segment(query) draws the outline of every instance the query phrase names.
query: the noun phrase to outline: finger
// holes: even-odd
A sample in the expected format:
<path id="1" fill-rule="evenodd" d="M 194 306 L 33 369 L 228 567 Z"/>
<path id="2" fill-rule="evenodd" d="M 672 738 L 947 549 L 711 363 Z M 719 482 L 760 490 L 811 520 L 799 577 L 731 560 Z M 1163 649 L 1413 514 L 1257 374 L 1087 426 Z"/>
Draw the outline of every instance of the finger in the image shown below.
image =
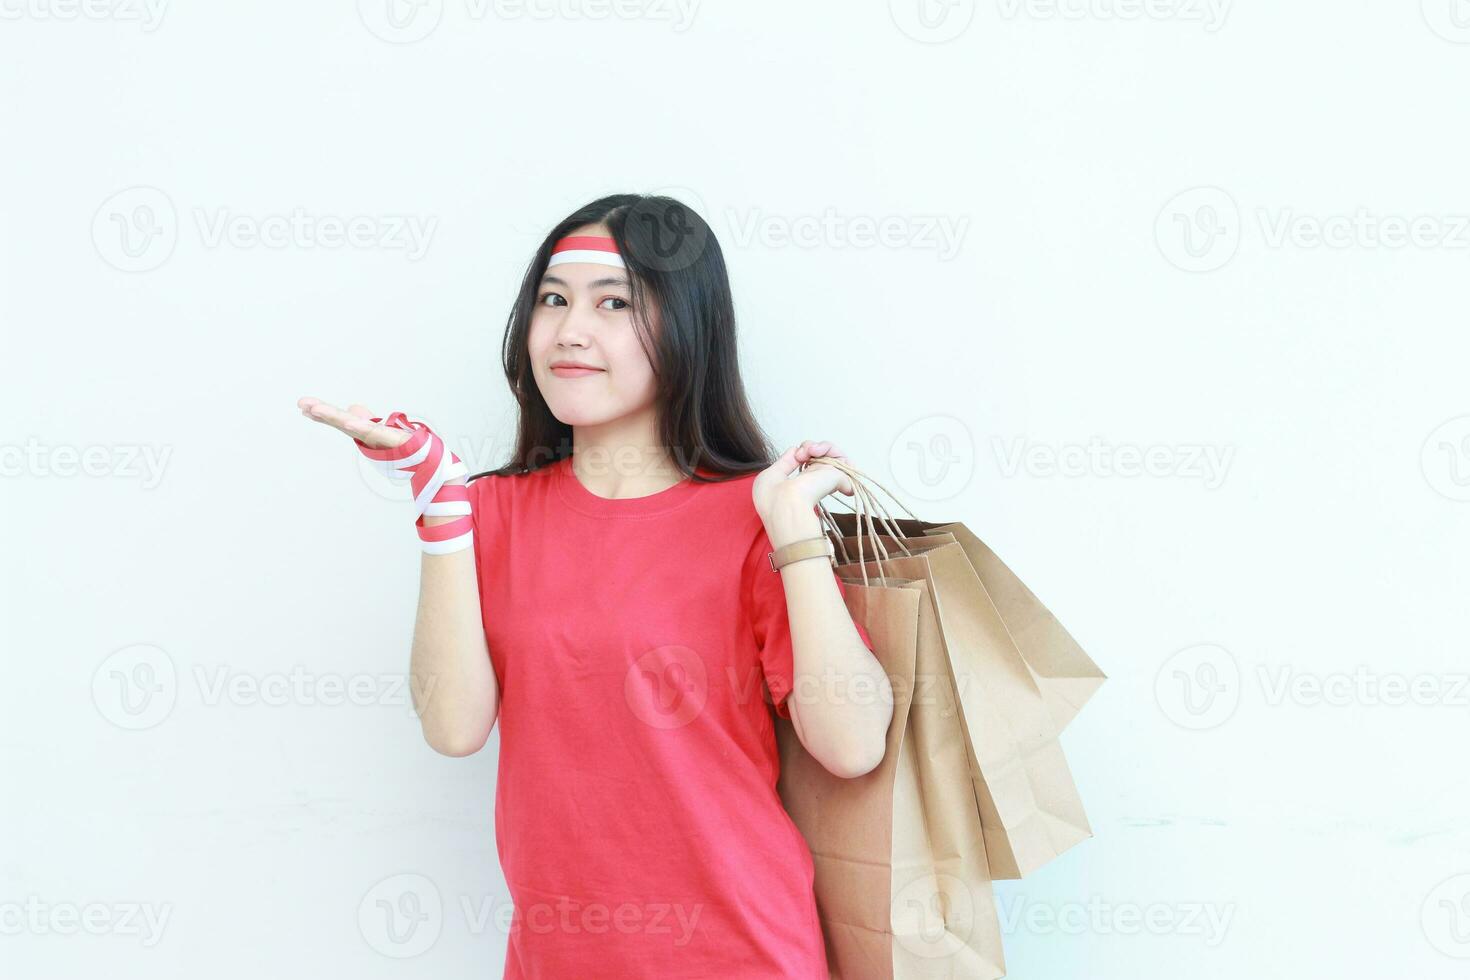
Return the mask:
<path id="1" fill-rule="evenodd" d="M 834 458 L 849 462 L 846 455 L 832 443 L 828 441 L 814 442 L 803 443 L 806 448 L 800 457 L 800 461 L 804 463 L 814 458 Z"/>
<path id="2" fill-rule="evenodd" d="M 329 404 L 312 398 L 310 405 L 304 406 L 304 410 L 309 417 L 333 426 L 340 427 L 340 422 L 343 414 L 340 410 Z"/>
<path id="3" fill-rule="evenodd" d="M 366 444 L 375 448 L 388 448 L 395 447 L 411 438 L 411 434 L 401 429 L 390 427 L 380 422 L 371 422 L 371 416 L 361 417 L 354 414 L 343 415 L 342 426 L 343 430 Z"/>
<path id="4" fill-rule="evenodd" d="M 325 424 L 332 426 L 374 448 L 388 448 L 398 445 L 407 438 L 407 433 L 394 434 L 395 430 L 370 421 L 370 416 L 366 418 L 337 408 L 324 402 L 317 401 L 307 409 L 309 416 Z"/>
<path id="5" fill-rule="evenodd" d="M 813 444 L 813 458 L 834 459 L 850 465 L 851 461 L 835 444 L 826 441 Z M 839 469 L 840 478 L 838 482 L 838 490 L 844 494 L 850 496 L 855 496 L 855 489 L 847 475 Z"/>
<path id="6" fill-rule="evenodd" d="M 853 496 L 855 492 L 850 479 L 844 471 L 835 466 L 826 466 L 820 468 L 834 471 L 837 475 L 836 484 L 836 489 L 844 495 Z M 831 453 L 828 453 L 819 458 L 828 459 L 846 459 Z"/>
<path id="7" fill-rule="evenodd" d="M 393 435 L 395 430 L 380 422 L 373 422 L 373 413 L 366 407 L 358 403 L 354 403 L 347 408 L 350 418 L 345 424 L 349 427 L 347 431 L 351 432 L 355 437 L 373 446 L 392 446 L 404 440 Z M 362 428 L 358 427 L 351 419 L 355 419 L 362 423 Z"/>
<path id="8" fill-rule="evenodd" d="M 326 403 L 321 403 L 312 407 L 310 411 L 311 416 L 326 424 L 345 431 L 352 422 L 356 421 L 356 417 L 349 414 L 341 409 Z"/>
<path id="9" fill-rule="evenodd" d="M 316 418 L 314 412 L 317 407 L 324 404 L 320 399 L 310 396 L 306 396 L 298 399 L 297 404 L 303 415 L 309 418 Z"/>
<path id="10" fill-rule="evenodd" d="M 803 470 L 798 479 L 807 479 L 820 488 L 822 497 L 836 491 L 851 496 L 854 492 L 852 485 L 846 474 L 834 466 L 810 466 Z"/>
<path id="11" fill-rule="evenodd" d="M 800 446 L 792 446 L 784 451 L 772 464 L 776 471 L 783 476 L 788 477 L 799 467 L 800 462 L 797 456 Z"/>

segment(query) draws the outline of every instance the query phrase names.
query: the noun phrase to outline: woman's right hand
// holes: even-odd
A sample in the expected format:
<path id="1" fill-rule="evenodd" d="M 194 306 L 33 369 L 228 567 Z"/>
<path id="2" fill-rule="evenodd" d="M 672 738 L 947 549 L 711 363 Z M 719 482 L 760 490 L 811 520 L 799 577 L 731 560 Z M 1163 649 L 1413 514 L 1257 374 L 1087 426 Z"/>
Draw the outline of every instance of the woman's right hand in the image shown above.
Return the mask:
<path id="1" fill-rule="evenodd" d="M 398 428 L 372 422 L 374 414 L 361 404 L 353 404 L 344 411 L 307 395 L 297 401 L 303 415 L 338 429 L 373 448 L 390 448 L 398 446 L 412 437 L 410 433 Z M 432 526 L 453 521 L 455 517 L 423 517 L 425 526 Z M 447 485 L 468 485 L 465 476 L 446 481 Z"/>
<path id="2" fill-rule="evenodd" d="M 353 404 L 344 411 L 313 397 L 307 396 L 298 399 L 298 406 L 305 416 L 335 428 L 361 441 L 372 448 L 390 448 L 398 446 L 410 438 L 411 434 L 403 430 L 370 421 L 375 415 L 361 404 Z"/>

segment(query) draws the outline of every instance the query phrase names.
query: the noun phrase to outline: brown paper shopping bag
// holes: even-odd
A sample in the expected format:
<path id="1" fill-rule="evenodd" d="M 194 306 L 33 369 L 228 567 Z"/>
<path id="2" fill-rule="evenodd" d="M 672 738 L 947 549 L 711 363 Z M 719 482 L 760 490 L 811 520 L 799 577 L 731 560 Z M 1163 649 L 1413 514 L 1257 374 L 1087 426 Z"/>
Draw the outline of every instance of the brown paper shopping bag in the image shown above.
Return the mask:
<path id="1" fill-rule="evenodd" d="M 875 510 L 883 521 L 892 521 L 866 484 L 873 481 L 844 464 L 820 457 L 814 461 L 842 467 L 852 481 L 867 518 L 857 536 L 837 536 L 836 546 L 843 559 L 838 572 L 854 567 L 866 575 L 881 564 L 882 574 L 927 582 L 953 681 L 986 847 L 989 872 L 993 879 L 1022 878 L 1093 835 L 1058 737 L 1058 729 L 1050 707 L 965 552 L 952 533 L 907 537 L 872 532 L 880 524 L 870 519 Z M 822 509 L 822 516 L 833 525 L 832 516 Z"/>
<path id="2" fill-rule="evenodd" d="M 778 793 L 814 855 L 814 889 L 826 945 L 830 975 L 837 980 L 936 980 L 961 977 L 991 980 L 1005 975 L 999 926 L 954 692 L 927 583 L 871 576 L 844 580 L 845 601 L 852 618 L 866 629 L 895 694 L 884 762 L 872 772 L 850 780 L 832 775 L 804 749 L 788 719 L 775 718 L 781 759 Z"/>
<path id="3" fill-rule="evenodd" d="M 996 554 L 963 523 L 938 523 L 900 519 L 892 522 L 905 536 L 951 533 L 964 550 L 1044 697 L 1060 733 L 1107 678 L 1058 620 Z M 850 537 L 857 533 L 858 514 L 838 512 L 831 515 L 842 535 Z"/>

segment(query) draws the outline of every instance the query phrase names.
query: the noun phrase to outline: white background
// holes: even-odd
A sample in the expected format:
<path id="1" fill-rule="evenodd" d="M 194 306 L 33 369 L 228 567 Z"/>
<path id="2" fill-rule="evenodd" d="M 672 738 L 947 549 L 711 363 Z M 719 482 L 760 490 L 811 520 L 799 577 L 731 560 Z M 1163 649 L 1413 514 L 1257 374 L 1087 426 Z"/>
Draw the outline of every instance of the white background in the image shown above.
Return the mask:
<path id="1" fill-rule="evenodd" d="M 738 303 L 744 371 L 759 417 L 779 444 L 828 437 L 927 519 L 967 521 L 1021 574 L 1112 678 L 1064 738 L 1096 835 L 1030 879 L 997 886 L 1012 978 L 1462 977 L 1470 953 L 1470 792 L 1466 786 L 1466 533 L 1470 523 L 1470 401 L 1465 307 L 1470 7 L 1462 0 L 1224 4 L 1193 0 L 941 3 L 633 2 L 615 9 L 432 1 L 420 9 L 372 3 L 131 4 L 0 1 L 0 321 L 3 325 L 4 666 L 0 690 L 0 973 L 41 977 L 499 976 L 504 940 L 494 912 L 508 903 L 491 829 L 497 740 L 470 759 L 441 758 L 424 745 L 399 684 L 407 663 L 420 560 L 401 491 L 365 475 L 349 442 L 297 414 L 301 394 L 426 417 L 477 471 L 504 461 L 514 417 L 497 356 L 515 285 L 542 234 L 573 208 L 607 192 L 668 190 L 702 209 L 726 251 Z M 305 230 L 266 246 L 249 235 L 299 211 L 305 223 L 365 218 L 367 243 L 329 248 Z M 409 944 L 385 935 L 383 906 L 407 894 L 443 904 Z M 366 685 L 365 703 L 331 703 L 331 683 Z M 402 216 L 432 230 L 415 247 L 391 225 Z M 1132 452 L 1152 451 L 1149 471 L 1119 474 Z M 97 905 L 92 932 L 66 917 Z M 153 931 L 130 907 L 168 917 Z"/>

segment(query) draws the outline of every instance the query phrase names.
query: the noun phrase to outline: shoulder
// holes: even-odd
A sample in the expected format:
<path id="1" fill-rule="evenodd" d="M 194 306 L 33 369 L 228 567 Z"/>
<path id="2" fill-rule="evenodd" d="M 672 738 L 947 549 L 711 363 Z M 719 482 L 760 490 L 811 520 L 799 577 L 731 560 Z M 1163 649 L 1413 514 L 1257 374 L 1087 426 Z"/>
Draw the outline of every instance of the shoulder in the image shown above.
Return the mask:
<path id="1" fill-rule="evenodd" d="M 515 500 L 534 488 L 541 486 L 550 475 L 548 466 L 526 472 L 503 468 L 472 475 L 467 479 L 467 488 L 472 509 L 477 515 L 503 515 L 510 512 Z"/>
<path id="2" fill-rule="evenodd" d="M 761 569 L 768 569 L 767 553 L 772 549 L 764 523 L 755 507 L 753 495 L 753 485 L 758 473 L 751 473 L 728 478 L 718 486 L 722 499 L 720 503 L 724 528 L 736 550 L 741 567 L 741 577 L 748 582 L 751 578 L 759 576 Z"/>
<path id="3" fill-rule="evenodd" d="M 764 529 L 754 504 L 753 485 L 759 472 L 745 474 L 731 475 L 719 475 L 707 474 L 712 481 L 702 485 L 701 491 L 711 507 L 718 511 L 731 532 L 739 532 L 743 535 L 754 534 L 757 529 Z"/>
<path id="4" fill-rule="evenodd" d="M 517 481 L 524 478 L 517 474 L 492 471 L 470 476 L 467 481 L 467 487 L 472 502 L 477 504 L 508 492 L 513 492 Z"/>
<path id="5" fill-rule="evenodd" d="M 517 470 L 509 466 L 472 475 L 468 478 L 467 483 L 473 495 L 491 495 L 499 493 L 514 493 L 530 486 L 535 482 L 548 478 L 551 474 L 551 464 L 530 470 Z"/>

